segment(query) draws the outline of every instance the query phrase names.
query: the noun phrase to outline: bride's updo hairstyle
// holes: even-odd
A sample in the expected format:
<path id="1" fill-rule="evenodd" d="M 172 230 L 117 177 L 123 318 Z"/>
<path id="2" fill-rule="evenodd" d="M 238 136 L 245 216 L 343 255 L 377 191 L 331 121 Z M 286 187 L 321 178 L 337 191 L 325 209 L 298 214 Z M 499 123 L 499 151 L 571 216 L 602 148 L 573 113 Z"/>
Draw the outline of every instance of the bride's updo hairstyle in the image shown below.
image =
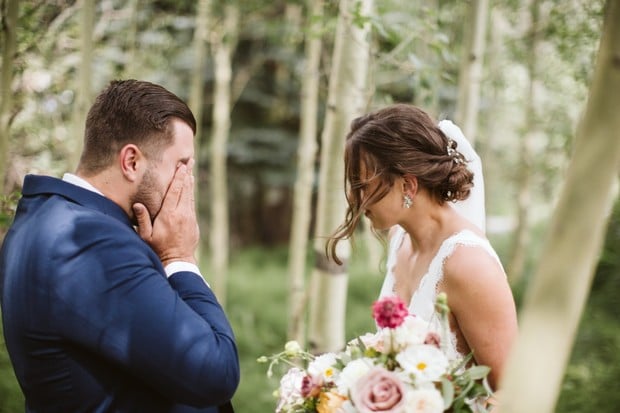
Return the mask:
<path id="1" fill-rule="evenodd" d="M 395 104 L 354 119 L 347 137 L 344 152 L 346 197 L 348 206 L 344 223 L 339 227 L 327 244 L 327 255 L 339 264 L 341 263 L 335 252 L 337 242 L 351 237 L 365 209 L 382 199 L 390 190 L 396 178 L 407 175 L 416 176 L 419 185 L 427 190 L 433 199 L 442 204 L 448 201 L 459 201 L 467 198 L 473 185 L 473 174 L 467 167 L 467 162 L 458 149 L 456 143 L 444 135 L 436 123 L 426 112 L 415 106 L 407 104 Z"/>

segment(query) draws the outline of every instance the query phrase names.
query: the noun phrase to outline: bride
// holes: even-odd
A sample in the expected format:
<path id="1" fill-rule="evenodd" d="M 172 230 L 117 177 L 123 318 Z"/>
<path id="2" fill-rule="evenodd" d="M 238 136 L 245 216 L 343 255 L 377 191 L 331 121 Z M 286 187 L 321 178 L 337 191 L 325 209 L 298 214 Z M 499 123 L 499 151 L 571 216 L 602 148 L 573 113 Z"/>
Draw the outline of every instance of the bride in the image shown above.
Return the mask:
<path id="1" fill-rule="evenodd" d="M 339 240 L 351 237 L 363 214 L 367 216 L 375 230 L 389 230 L 387 272 L 380 296 L 396 295 L 409 304 L 409 312 L 430 322 L 436 319 L 434 304 L 437 292 L 446 292 L 450 309 L 450 324 L 453 335 L 452 350 L 461 354 L 473 352 L 475 363 L 490 366 L 489 383 L 494 389 L 498 384 L 511 346 L 517 335 L 517 320 L 514 300 L 500 260 L 484 234 L 484 192 L 480 162 L 475 152 L 456 126 L 449 121 L 443 121 L 438 125 L 422 110 L 412 105 L 396 104 L 355 119 L 346 140 L 345 159 L 348 210 L 345 221 L 328 244 L 328 254 L 338 262 L 336 247 Z"/>

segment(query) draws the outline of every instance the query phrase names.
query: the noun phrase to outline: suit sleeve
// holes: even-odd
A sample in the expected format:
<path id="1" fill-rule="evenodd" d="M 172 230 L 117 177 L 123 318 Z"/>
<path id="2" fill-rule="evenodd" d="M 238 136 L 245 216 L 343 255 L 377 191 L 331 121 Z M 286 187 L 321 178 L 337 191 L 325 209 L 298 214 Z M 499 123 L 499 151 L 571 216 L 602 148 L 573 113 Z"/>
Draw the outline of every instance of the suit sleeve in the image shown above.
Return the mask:
<path id="1" fill-rule="evenodd" d="M 157 257 L 138 236 L 126 228 L 110 228 L 110 222 L 91 222 L 77 226 L 71 237 L 59 236 L 51 262 L 50 289 L 54 295 L 53 320 L 57 320 L 59 329 L 66 339 L 102 356 L 141 379 L 174 402 L 200 407 L 221 404 L 231 399 L 239 382 L 239 361 L 232 329 L 214 294 L 202 279 L 194 273 L 185 272 L 175 273 L 167 280 Z"/>

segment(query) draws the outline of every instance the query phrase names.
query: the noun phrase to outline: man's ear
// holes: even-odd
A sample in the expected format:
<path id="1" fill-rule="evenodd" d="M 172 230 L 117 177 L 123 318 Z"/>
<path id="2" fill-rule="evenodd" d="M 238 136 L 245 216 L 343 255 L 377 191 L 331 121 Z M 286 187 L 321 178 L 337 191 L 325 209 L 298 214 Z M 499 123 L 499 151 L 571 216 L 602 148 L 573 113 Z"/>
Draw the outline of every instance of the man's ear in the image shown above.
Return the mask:
<path id="1" fill-rule="evenodd" d="M 127 144 L 120 149 L 119 156 L 119 160 L 121 171 L 124 177 L 131 182 L 137 181 L 143 174 L 144 165 L 146 162 L 146 158 L 140 150 L 135 144 Z"/>
<path id="2" fill-rule="evenodd" d="M 416 176 L 410 175 L 404 175 L 402 178 L 402 186 L 403 194 L 407 194 L 408 195 L 412 198 L 416 195 L 418 188 L 418 180 Z"/>

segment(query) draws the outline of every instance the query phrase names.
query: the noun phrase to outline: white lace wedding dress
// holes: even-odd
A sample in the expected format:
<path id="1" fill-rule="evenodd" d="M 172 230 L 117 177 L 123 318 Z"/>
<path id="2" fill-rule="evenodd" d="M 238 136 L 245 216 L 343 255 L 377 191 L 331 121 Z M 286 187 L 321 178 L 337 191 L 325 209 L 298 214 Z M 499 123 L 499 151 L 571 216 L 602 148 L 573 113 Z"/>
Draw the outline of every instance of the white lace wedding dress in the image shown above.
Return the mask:
<path id="1" fill-rule="evenodd" d="M 443 276 L 443 269 L 445 261 L 454 251 L 458 245 L 481 248 L 497 260 L 501 264 L 498 256 L 488 240 L 469 230 L 464 230 L 449 237 L 443 241 L 437 253 L 432 260 L 426 274 L 421 278 L 419 286 L 412 296 L 408 309 L 411 314 L 431 323 L 436 323 L 440 320 L 435 312 L 435 302 L 437 295 L 437 287 Z M 398 226 L 389 243 L 387 262 L 387 271 L 380 294 L 380 298 L 393 295 L 395 282 L 393 269 L 396 263 L 397 252 L 407 234 L 403 228 Z M 448 357 L 453 358 L 458 356 L 455 336 L 452 334 Z"/>

